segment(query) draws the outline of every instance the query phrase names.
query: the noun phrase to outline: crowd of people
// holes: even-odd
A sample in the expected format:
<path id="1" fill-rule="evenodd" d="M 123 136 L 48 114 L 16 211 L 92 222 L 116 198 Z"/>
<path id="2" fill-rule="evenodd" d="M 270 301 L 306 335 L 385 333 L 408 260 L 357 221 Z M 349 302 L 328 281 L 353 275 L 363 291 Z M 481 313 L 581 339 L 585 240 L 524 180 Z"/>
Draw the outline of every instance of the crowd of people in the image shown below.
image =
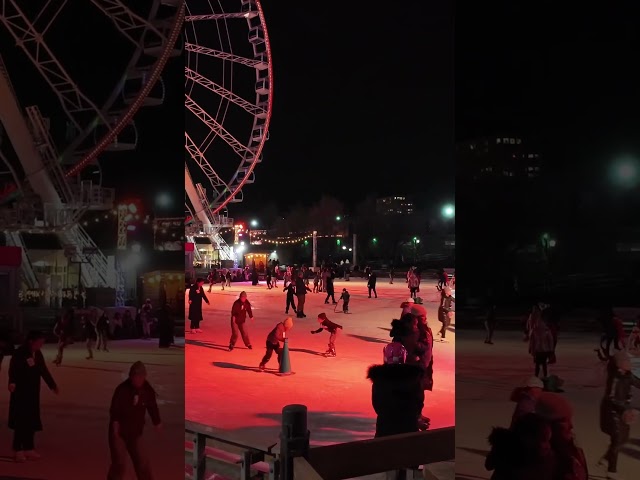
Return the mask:
<path id="1" fill-rule="evenodd" d="M 563 380 L 549 373 L 550 365 L 556 364 L 556 351 L 558 344 L 559 321 L 550 305 L 540 302 L 533 307 L 526 321 L 524 338 L 533 361 L 533 376 L 511 393 L 510 400 L 516 404 L 510 426 L 494 428 L 488 438 L 492 449 L 485 460 L 485 467 L 493 473 L 492 480 L 531 480 L 544 478 L 551 480 L 589 480 L 588 462 L 583 451 L 578 445 L 573 428 L 574 414 L 572 405 L 562 391 Z M 606 380 L 599 410 L 600 430 L 609 437 L 609 446 L 597 463 L 606 470 L 606 479 L 620 479 L 618 472 L 618 457 L 621 449 L 629 440 L 631 426 L 639 416 L 632 404 L 632 388 L 640 388 L 640 380 L 632 371 L 630 350 L 636 347 L 634 333 L 640 332 L 640 325 L 635 326 L 629 339 L 625 338 L 624 325 L 611 309 L 606 309 L 599 318 L 603 331 L 596 353 L 605 366 Z M 495 326 L 495 306 L 491 306 L 485 321 L 487 332 L 485 343 L 491 343 Z"/>

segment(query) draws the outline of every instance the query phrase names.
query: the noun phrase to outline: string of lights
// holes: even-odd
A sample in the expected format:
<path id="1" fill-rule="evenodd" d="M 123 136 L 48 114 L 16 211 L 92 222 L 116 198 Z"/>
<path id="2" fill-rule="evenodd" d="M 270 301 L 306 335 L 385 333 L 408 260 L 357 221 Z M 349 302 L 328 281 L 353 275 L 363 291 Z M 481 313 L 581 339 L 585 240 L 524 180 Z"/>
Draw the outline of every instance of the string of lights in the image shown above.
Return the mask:
<path id="1" fill-rule="evenodd" d="M 261 236 L 253 238 L 252 241 L 258 241 L 270 244 L 294 244 L 303 243 L 314 237 L 313 234 L 309 233 L 298 237 L 283 237 L 269 238 Z M 316 238 L 343 238 L 343 235 L 316 235 Z"/>

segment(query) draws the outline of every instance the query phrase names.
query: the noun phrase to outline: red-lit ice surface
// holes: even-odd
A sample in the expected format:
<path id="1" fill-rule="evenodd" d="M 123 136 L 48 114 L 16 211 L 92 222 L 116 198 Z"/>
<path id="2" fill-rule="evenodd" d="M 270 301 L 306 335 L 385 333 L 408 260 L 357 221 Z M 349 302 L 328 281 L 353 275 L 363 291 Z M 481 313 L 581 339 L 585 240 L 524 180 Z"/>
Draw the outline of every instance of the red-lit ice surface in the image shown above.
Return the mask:
<path id="1" fill-rule="evenodd" d="M 334 313 L 334 305 L 324 305 L 325 293 L 310 293 L 306 295 L 305 319 L 297 319 L 293 313 L 294 327 L 289 333 L 290 358 L 294 375 L 281 377 L 275 374 L 278 366 L 275 355 L 268 364 L 269 372 L 259 372 L 258 367 L 265 352 L 266 336 L 274 326 L 285 318 L 285 295 L 282 282 L 269 291 L 263 283 L 254 287 L 247 282 L 234 284 L 223 291 L 217 284 L 209 296 L 211 306 L 204 305 L 203 334 L 186 334 L 186 419 L 212 426 L 231 438 L 261 445 L 278 443 L 282 407 L 288 404 L 305 404 L 309 410 L 309 426 L 312 444 L 323 445 L 372 438 L 375 432 L 375 414 L 371 405 L 371 383 L 365 378 L 369 365 L 382 362 L 382 349 L 389 341 L 390 321 L 401 314 L 400 304 L 410 295 L 406 284 L 401 278 L 391 285 L 381 277 L 378 283 L 378 299 L 368 297 L 364 280 L 335 280 L 336 299 L 345 286 L 351 294 L 350 314 Z M 447 335 L 447 343 L 436 342 L 434 348 L 434 392 L 426 392 L 424 415 L 431 418 L 431 428 L 454 426 L 455 386 L 455 334 L 451 330 Z M 249 322 L 253 350 L 246 349 L 240 339 L 232 353 L 228 351 L 230 332 L 230 308 L 242 289 L 247 291 L 256 319 Z M 310 331 L 318 328 L 317 314 L 325 312 L 329 319 L 345 327 L 336 341 L 337 358 L 326 358 L 320 355 L 327 350 L 328 332 L 312 335 Z M 440 325 L 436 316 L 439 295 L 433 281 L 423 283 L 421 291 L 432 327 L 436 331 Z"/>
<path id="2" fill-rule="evenodd" d="M 464 330 L 457 335 L 456 408 L 457 421 L 456 430 L 456 479 L 489 479 L 491 474 L 484 469 L 484 459 L 489 447 L 486 440 L 492 426 L 508 426 L 515 404 L 509 401 L 510 392 L 534 373 L 532 358 L 527 352 L 527 344 L 522 341 L 522 333 L 497 331 L 493 345 L 483 344 L 484 332 Z M 606 375 L 604 365 L 598 360 L 594 351 L 598 341 L 597 335 L 561 333 L 557 351 L 557 364 L 550 366 L 549 373 L 554 374 L 565 380 L 564 395 L 571 401 L 575 410 L 574 422 L 577 442 L 584 450 L 588 460 L 592 478 L 604 478 L 606 470 L 595 466 L 608 447 L 608 437 L 599 431 L 599 405 L 603 394 Z M 631 441 L 621 450 L 618 471 L 623 478 L 637 478 L 640 455 L 640 430 L 637 425 L 632 427 Z M 640 391 L 633 392 L 635 399 L 634 406 L 640 405 Z M 640 374 L 640 359 L 635 358 L 636 374 Z"/>
<path id="3" fill-rule="evenodd" d="M 57 397 L 43 383 L 41 392 L 43 431 L 36 434 L 36 448 L 43 458 L 19 464 L 13 462 L 11 448 L 12 432 L 5 427 L 8 408 L 7 375 L 10 359 L 5 357 L 0 374 L 0 420 L 3 426 L 0 432 L 0 478 L 38 480 L 83 478 L 90 479 L 106 479 L 110 461 L 107 435 L 110 403 L 114 388 L 127 377 L 130 365 L 138 359 L 146 364 L 149 380 L 156 390 L 164 428 L 160 434 L 153 429 L 148 418 L 144 433 L 147 450 L 157 479 L 184 478 L 184 352 L 182 348 L 166 350 L 159 349 L 157 341 L 129 340 L 110 342 L 110 353 L 94 352 L 94 360 L 85 360 L 87 353 L 80 342 L 67 348 L 62 367 L 57 367 L 51 363 L 55 356 L 55 345 L 46 345 L 42 352 L 61 391 Z M 125 480 L 136 479 L 131 464 Z"/>

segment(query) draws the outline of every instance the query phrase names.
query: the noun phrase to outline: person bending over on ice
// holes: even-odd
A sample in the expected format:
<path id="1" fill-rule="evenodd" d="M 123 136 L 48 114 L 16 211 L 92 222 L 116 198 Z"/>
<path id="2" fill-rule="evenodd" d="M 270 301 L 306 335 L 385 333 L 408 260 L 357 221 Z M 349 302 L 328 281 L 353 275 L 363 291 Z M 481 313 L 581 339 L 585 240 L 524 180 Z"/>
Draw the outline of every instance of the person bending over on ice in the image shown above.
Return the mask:
<path id="1" fill-rule="evenodd" d="M 620 449 L 628 442 L 630 434 L 630 426 L 637 419 L 637 411 L 631 408 L 631 387 L 640 388 L 640 379 L 631 372 L 632 367 L 630 358 L 627 352 L 622 351 L 615 354 L 608 365 L 608 371 L 605 395 L 601 403 L 600 414 L 600 421 L 601 431 L 610 436 L 610 446 L 599 462 L 599 466 L 607 465 L 607 479 L 617 479 L 617 462 Z"/>
<path id="2" fill-rule="evenodd" d="M 344 289 L 343 287 L 342 293 L 339 300 L 343 300 L 343 313 L 346 313 L 345 314 L 349 313 L 349 308 L 350 294 L 345 287 Z"/>
<path id="3" fill-rule="evenodd" d="M 161 427 L 161 420 L 156 400 L 156 392 L 147 380 L 147 373 L 144 364 L 138 361 L 131 366 L 128 379 L 116 387 L 112 400 L 110 410 L 109 439 L 109 446 L 111 454 L 111 465 L 108 473 L 107 480 L 121 480 L 125 478 L 127 455 L 131 458 L 138 480 L 153 480 L 150 461 L 144 448 L 142 436 L 145 423 L 145 417 L 148 411 L 155 428 L 159 431 Z"/>
<path id="4" fill-rule="evenodd" d="M 344 328 L 342 326 L 330 321 L 325 313 L 320 313 L 317 318 L 320 326 L 317 330 L 312 330 L 311 333 L 316 334 L 326 330 L 330 333 L 328 348 L 324 355 L 328 357 L 336 357 L 335 342 L 338 332 L 338 330 L 342 330 Z"/>
<path id="5" fill-rule="evenodd" d="M 56 394 L 60 392 L 46 365 L 41 349 L 45 341 L 45 335 L 38 331 L 33 331 L 28 334 L 26 342 L 14 352 L 11 359 L 8 373 L 10 398 L 8 427 L 14 431 L 13 448 L 16 462 L 23 462 L 29 459 L 37 459 L 41 456 L 35 451 L 34 440 L 35 433 L 42 430 L 42 425 L 40 411 L 40 393 L 41 379 L 45 381 L 50 390 Z"/>
<path id="6" fill-rule="evenodd" d="M 384 364 L 371 366 L 368 371 L 367 377 L 372 381 L 372 405 L 377 415 L 375 437 L 381 437 L 419 431 L 419 419 L 424 403 L 424 391 L 422 385 L 423 369 L 418 365 L 405 364 L 407 351 L 400 343 L 394 342 L 387 345 L 384 349 Z"/>
<path id="7" fill-rule="evenodd" d="M 266 352 L 259 366 L 259 370 L 265 370 L 266 365 L 269 361 L 274 351 L 276 352 L 279 366 L 281 362 L 282 350 L 280 343 L 285 341 L 285 333 L 293 327 L 293 319 L 289 317 L 282 322 L 278 323 L 275 327 L 269 334 L 266 341 Z"/>
<path id="8" fill-rule="evenodd" d="M 242 291 L 232 307 L 231 316 L 231 326 L 232 332 L 228 350 L 231 351 L 235 348 L 235 344 L 237 341 L 239 333 L 240 334 L 245 345 L 250 351 L 252 347 L 250 340 L 246 323 L 247 314 L 250 319 L 254 319 L 251 307 L 251 305 L 247 299 L 247 295 L 245 291 Z"/>

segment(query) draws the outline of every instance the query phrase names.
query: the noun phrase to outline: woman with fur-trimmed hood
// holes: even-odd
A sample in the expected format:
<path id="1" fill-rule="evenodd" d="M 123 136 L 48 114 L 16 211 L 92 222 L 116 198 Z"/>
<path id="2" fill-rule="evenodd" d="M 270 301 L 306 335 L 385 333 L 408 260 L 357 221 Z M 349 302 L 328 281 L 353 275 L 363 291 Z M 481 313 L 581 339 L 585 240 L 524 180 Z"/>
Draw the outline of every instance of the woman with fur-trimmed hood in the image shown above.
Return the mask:
<path id="1" fill-rule="evenodd" d="M 419 419 L 424 403 L 424 390 L 422 384 L 423 369 L 418 365 L 405 364 L 407 353 L 405 347 L 398 342 L 392 342 L 384 348 L 384 364 L 371 366 L 368 371 L 368 377 L 372 382 L 372 405 L 377 415 L 375 436 L 380 437 L 419 431 Z"/>

